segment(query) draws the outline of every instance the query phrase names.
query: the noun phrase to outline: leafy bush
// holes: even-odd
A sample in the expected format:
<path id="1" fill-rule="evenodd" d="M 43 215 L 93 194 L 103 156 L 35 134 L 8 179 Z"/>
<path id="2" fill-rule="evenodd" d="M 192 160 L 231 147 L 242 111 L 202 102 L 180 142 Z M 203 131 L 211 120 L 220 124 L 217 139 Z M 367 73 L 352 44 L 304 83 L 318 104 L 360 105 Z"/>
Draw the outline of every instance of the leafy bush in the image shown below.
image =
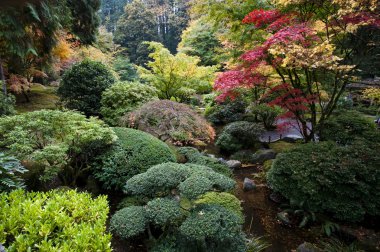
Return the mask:
<path id="1" fill-rule="evenodd" d="M 142 84 L 138 82 L 121 82 L 113 85 L 104 92 L 103 91 L 101 102 L 102 107 L 100 111 L 103 116 L 105 121 L 109 124 L 113 126 L 117 125 L 120 119 L 124 114 L 132 111 L 148 101 L 157 99 L 157 91 L 153 88 L 147 85 Z"/>
<path id="2" fill-rule="evenodd" d="M 235 122 L 228 125 L 224 128 L 216 143 L 221 149 L 225 151 L 232 152 L 238 151 L 242 149 L 253 147 L 258 141 L 259 136 L 261 135 L 264 130 L 262 126 L 259 124 L 242 121 L 238 122 Z"/>
<path id="3" fill-rule="evenodd" d="M 15 114 L 15 108 L 14 110 L 15 103 L 16 101 L 14 96 L 10 95 L 4 95 L 1 91 L 0 93 L 0 116 L 9 115 Z"/>
<path id="4" fill-rule="evenodd" d="M 331 140 L 343 145 L 351 142 L 357 138 L 361 137 L 366 138 L 371 137 L 371 132 L 376 131 L 376 126 L 372 119 L 367 118 L 360 113 L 355 111 L 341 111 L 332 116 L 325 122 L 323 130 L 321 133 L 321 140 Z"/>
<path id="5" fill-rule="evenodd" d="M 225 124 L 232 123 L 230 122 L 242 121 L 244 118 L 245 113 L 245 109 L 247 105 L 245 101 L 244 100 L 236 99 L 238 100 L 231 101 L 227 101 L 221 104 L 215 104 L 212 106 L 207 108 L 206 111 L 206 116 L 209 121 L 216 125 Z"/>
<path id="6" fill-rule="evenodd" d="M 39 192 L 33 192 L 27 193 L 21 190 L 17 190 L 9 193 L 0 194 L 0 244 L 3 244 L 8 252 L 25 251 L 61 251 L 65 252 L 74 251 L 111 251 L 110 243 L 111 239 L 110 235 L 106 233 L 106 222 L 109 209 L 107 200 L 105 196 L 100 196 L 94 200 L 90 194 L 84 193 L 78 193 L 75 191 L 53 191 L 45 193 Z"/>
<path id="7" fill-rule="evenodd" d="M 113 66 L 114 69 L 119 76 L 120 77 L 120 81 L 134 81 L 138 79 L 137 68 L 134 64 L 131 63 L 129 59 L 124 56 L 118 56 L 115 60 Z"/>
<path id="8" fill-rule="evenodd" d="M 378 189 L 380 185 L 380 158 L 378 151 L 380 147 L 378 143 L 374 143 L 362 141 L 356 141 L 350 146 L 339 146 L 334 143 L 328 142 L 322 142 L 318 144 L 306 144 L 290 150 L 288 152 L 279 154 L 267 174 L 267 178 L 268 182 L 274 190 L 280 193 L 293 202 L 297 202 L 303 205 L 307 210 L 315 212 L 330 213 L 337 219 L 355 222 L 362 220 L 365 214 L 376 216 L 380 215 L 380 193 Z"/>
<path id="9" fill-rule="evenodd" d="M 3 153 L 0 153 L 0 192 L 16 189 L 23 188 L 24 186 L 23 179 L 19 176 L 22 174 L 28 171 L 21 165 L 21 163 L 17 159 L 8 156 Z"/>
<path id="10" fill-rule="evenodd" d="M 112 144 L 116 137 L 112 130 L 106 126 L 103 122 L 97 119 L 93 118 L 88 119 L 83 115 L 74 112 L 64 111 L 54 111 L 42 110 L 0 119 L 0 147 L 9 149 L 10 154 L 23 161 L 27 161 L 33 165 L 37 164 L 43 169 L 42 180 L 47 181 L 58 175 L 65 185 L 74 185 L 78 177 L 87 170 L 89 159 L 108 145 Z"/>
<path id="11" fill-rule="evenodd" d="M 235 181 L 221 174 L 215 172 L 208 167 L 190 164 L 164 163 L 152 167 L 145 172 L 137 175 L 128 180 L 125 187 L 125 191 L 133 195 L 143 196 L 147 197 L 166 196 L 172 195 L 172 190 L 177 190 L 182 197 L 194 199 L 207 191 L 229 191 L 233 189 L 235 185 Z"/>
<path id="12" fill-rule="evenodd" d="M 187 162 L 190 163 L 209 167 L 213 169 L 214 171 L 222 174 L 226 176 L 231 177 L 232 176 L 232 172 L 230 168 L 226 165 L 221 163 L 217 159 L 203 155 L 196 149 L 191 147 L 182 147 L 177 150 L 179 154 L 184 156 Z"/>
<path id="13" fill-rule="evenodd" d="M 99 115 L 101 96 L 103 92 L 115 82 L 115 79 L 112 74 L 107 68 L 106 66 L 99 62 L 86 60 L 75 65 L 69 70 L 64 73 L 60 86 L 58 89 L 58 93 L 67 108 L 78 110 L 85 113 L 88 116 L 95 115 Z"/>
<path id="14" fill-rule="evenodd" d="M 106 189 L 112 189 L 110 188 L 121 189 L 125 185 L 126 181 L 133 176 L 144 172 L 149 168 L 155 165 L 168 162 L 175 162 L 176 158 L 168 145 L 148 133 L 132 129 L 122 128 L 113 128 L 118 138 L 115 144 L 110 149 L 99 156 L 94 165 L 94 176 L 101 181 Z"/>
<path id="15" fill-rule="evenodd" d="M 110 231 L 117 234 L 120 238 L 130 238 L 139 235 L 145 231 L 146 227 L 147 220 L 145 216 L 145 209 L 141 206 L 131 206 L 122 209 L 116 212 L 112 217 L 110 223 Z"/>
<path id="16" fill-rule="evenodd" d="M 273 107 L 266 104 L 259 104 L 251 106 L 248 109 L 248 113 L 250 113 L 255 117 L 261 122 L 263 123 L 265 128 L 267 129 L 271 129 L 275 127 L 276 118 L 283 112 L 281 108 L 276 106 Z"/>
<path id="17" fill-rule="evenodd" d="M 202 205 L 200 204 L 207 205 L 219 205 L 229 210 L 234 213 L 241 218 L 242 223 L 244 219 L 244 218 L 242 214 L 242 209 L 241 205 L 240 200 L 233 195 L 229 193 L 223 192 L 209 192 L 199 197 L 195 202 L 196 205 Z"/>
<path id="18" fill-rule="evenodd" d="M 146 208 L 146 216 L 147 214 L 149 220 L 156 225 L 163 226 L 173 224 L 179 220 L 182 216 L 181 208 L 178 201 L 168 198 L 157 198 L 147 203 Z"/>
<path id="19" fill-rule="evenodd" d="M 162 100 L 158 101 L 153 101 L 144 105 L 139 109 L 123 117 L 122 124 L 147 132 L 155 136 L 164 141 L 168 141 L 174 144 L 180 145 L 185 144 L 190 144 L 201 141 L 204 142 L 211 142 L 214 138 L 215 134 L 213 129 L 205 119 L 200 116 L 187 105 L 167 100 Z"/>

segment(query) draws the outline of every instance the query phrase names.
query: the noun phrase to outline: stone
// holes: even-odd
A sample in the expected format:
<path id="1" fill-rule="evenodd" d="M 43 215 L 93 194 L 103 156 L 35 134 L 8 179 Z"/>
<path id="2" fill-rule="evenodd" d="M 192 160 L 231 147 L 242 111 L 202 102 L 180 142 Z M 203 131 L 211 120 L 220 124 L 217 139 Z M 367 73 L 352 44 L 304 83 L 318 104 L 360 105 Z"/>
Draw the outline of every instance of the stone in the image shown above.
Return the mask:
<path id="1" fill-rule="evenodd" d="M 0 252 L 5 252 L 6 251 L 4 246 L 1 244 L 0 245 Z"/>
<path id="2" fill-rule="evenodd" d="M 253 180 L 249 179 L 250 178 L 245 178 L 243 184 L 243 190 L 246 191 L 250 191 L 255 189 L 256 187 L 256 185 Z"/>
<path id="3" fill-rule="evenodd" d="M 288 212 L 284 211 L 281 212 L 277 214 L 277 218 L 281 223 L 282 224 L 288 226 L 292 226 L 292 224 L 289 218 L 289 216 Z"/>
<path id="4" fill-rule="evenodd" d="M 252 163 L 258 164 L 262 164 L 266 161 L 268 160 L 275 159 L 277 154 L 274 150 L 270 149 L 264 149 L 257 151 L 252 157 Z"/>
<path id="5" fill-rule="evenodd" d="M 302 243 L 304 244 L 299 245 L 296 251 L 299 252 L 319 252 L 320 250 L 316 248 L 313 244 L 306 242 Z"/>
<path id="6" fill-rule="evenodd" d="M 226 164 L 226 162 L 228 161 L 223 158 L 219 158 L 217 159 L 220 163 L 225 164 Z"/>
<path id="7" fill-rule="evenodd" d="M 226 162 L 226 165 L 231 169 L 238 169 L 242 167 L 242 163 L 240 161 L 236 160 L 230 160 Z"/>

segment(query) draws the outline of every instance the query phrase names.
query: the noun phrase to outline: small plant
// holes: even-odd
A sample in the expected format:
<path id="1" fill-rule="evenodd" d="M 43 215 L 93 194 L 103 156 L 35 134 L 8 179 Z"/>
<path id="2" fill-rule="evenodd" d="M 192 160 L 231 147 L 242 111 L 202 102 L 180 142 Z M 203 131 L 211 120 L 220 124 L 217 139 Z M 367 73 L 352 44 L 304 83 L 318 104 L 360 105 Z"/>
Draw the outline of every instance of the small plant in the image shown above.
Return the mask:
<path id="1" fill-rule="evenodd" d="M 291 201 L 289 202 L 291 203 L 282 205 L 281 208 L 285 210 L 277 214 L 278 219 L 284 224 L 287 225 L 292 225 L 294 224 L 301 228 L 303 228 L 307 226 L 311 222 L 315 222 L 317 219 L 316 215 L 314 212 L 307 210 L 307 208 L 304 203 L 305 202 L 299 202 Z"/>
<path id="2" fill-rule="evenodd" d="M 271 129 L 275 128 L 275 125 L 276 119 L 279 115 L 283 113 L 283 111 L 280 107 L 276 106 L 270 106 L 266 104 L 257 104 L 250 106 L 248 109 L 248 113 L 252 114 L 259 121 L 263 123 L 265 128 L 267 129 Z"/>
<path id="3" fill-rule="evenodd" d="M 3 153 L 0 153 L 0 192 L 7 191 L 14 189 L 18 189 L 26 187 L 25 186 L 23 180 L 20 176 L 22 174 L 28 171 L 21 165 L 20 161 L 12 157 L 8 156 Z"/>

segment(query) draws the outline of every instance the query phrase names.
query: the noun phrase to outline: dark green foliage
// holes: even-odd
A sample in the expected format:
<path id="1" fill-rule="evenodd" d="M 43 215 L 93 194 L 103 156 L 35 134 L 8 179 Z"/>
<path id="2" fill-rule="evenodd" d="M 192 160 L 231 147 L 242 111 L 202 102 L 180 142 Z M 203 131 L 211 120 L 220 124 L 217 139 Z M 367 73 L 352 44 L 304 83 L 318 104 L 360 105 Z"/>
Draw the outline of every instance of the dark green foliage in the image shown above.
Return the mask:
<path id="1" fill-rule="evenodd" d="M 311 143 L 300 146 L 278 155 L 267 175 L 268 182 L 273 189 L 292 201 L 303 205 L 306 210 L 316 212 L 327 213 L 338 219 L 353 222 L 362 220 L 365 215 L 380 216 L 380 195 L 379 191 L 380 183 L 380 158 L 378 151 L 380 147 L 377 142 L 369 142 L 361 140 L 353 142 L 351 146 L 339 146 L 334 143 L 328 142 L 322 142 L 318 144 Z"/>
<path id="2" fill-rule="evenodd" d="M 164 226 L 169 225 L 178 221 L 183 215 L 180 207 L 179 202 L 174 199 L 166 198 L 157 198 L 149 202 L 148 202 L 145 208 L 147 218 L 154 224 L 160 226 Z"/>
<path id="3" fill-rule="evenodd" d="M 2 116 L 15 114 L 15 112 L 16 112 L 14 108 L 15 102 L 15 97 L 12 95 L 4 95 L 1 91 L 0 93 L 0 117 Z"/>
<path id="4" fill-rule="evenodd" d="M 120 209 L 121 209 L 132 206 L 141 206 L 146 204 L 147 202 L 148 201 L 144 198 L 133 196 L 128 196 L 124 198 L 123 199 L 118 205 L 117 208 Z"/>
<path id="5" fill-rule="evenodd" d="M 110 231 L 116 234 L 120 237 L 126 239 L 136 236 L 144 232 L 148 221 L 145 215 L 145 209 L 141 206 L 132 206 L 130 207 L 124 208 L 116 212 L 112 217 L 110 223 Z"/>
<path id="6" fill-rule="evenodd" d="M 214 205 L 208 205 L 210 206 L 205 206 L 195 209 L 192 213 L 182 224 L 179 229 L 182 235 L 192 242 L 196 242 L 196 251 L 245 251 L 245 247 L 244 237 L 241 231 L 241 225 L 240 227 L 241 220 L 237 215 L 220 206 Z"/>
<path id="7" fill-rule="evenodd" d="M 282 109 L 280 107 L 274 106 L 274 107 L 264 104 L 256 104 L 258 105 L 253 105 L 248 108 L 249 113 L 251 113 L 253 117 L 258 118 L 256 119 L 263 123 L 265 128 L 267 129 L 271 129 L 275 127 L 275 122 L 277 117 L 282 113 Z"/>
<path id="8" fill-rule="evenodd" d="M 106 189 L 112 189 L 110 188 L 121 189 L 125 185 L 126 181 L 135 175 L 145 172 L 146 170 L 155 165 L 167 162 L 175 162 L 176 158 L 168 145 L 151 135 L 144 132 L 132 129 L 122 128 L 112 128 L 118 137 L 117 141 L 111 149 L 105 152 L 97 158 L 97 162 L 94 165 L 94 171 L 95 177 L 101 181 Z"/>
<path id="9" fill-rule="evenodd" d="M 157 96 L 157 90 L 151 86 L 143 84 L 139 82 L 121 82 L 113 85 L 105 91 L 103 92 L 101 102 L 102 107 L 100 111 L 104 118 L 103 119 L 110 125 L 114 126 L 118 125 L 121 117 L 125 114 L 132 111 L 145 103 L 149 101 L 158 99 Z"/>
<path id="10" fill-rule="evenodd" d="M 130 81 L 132 82 L 137 80 L 138 79 L 138 75 L 136 66 L 129 62 L 131 61 L 126 57 L 120 56 L 117 56 L 113 64 L 113 67 L 115 71 L 119 76 L 120 77 L 120 81 Z"/>
<path id="11" fill-rule="evenodd" d="M 22 174 L 28 171 L 21 165 L 20 161 L 12 157 L 8 156 L 3 153 L 0 152 L 0 192 L 7 191 L 24 187 L 23 179 L 19 176 Z"/>
<path id="12" fill-rule="evenodd" d="M 331 140 L 343 145 L 347 144 L 353 141 L 357 138 L 369 138 L 370 141 L 372 137 L 372 133 L 376 131 L 376 126 L 372 119 L 368 118 L 364 116 L 360 113 L 355 111 L 350 111 L 346 110 L 344 111 L 340 111 L 332 116 L 325 122 L 321 137 L 322 140 Z"/>
<path id="13" fill-rule="evenodd" d="M 62 78 L 58 93 L 67 108 L 78 110 L 84 113 L 88 116 L 99 115 L 101 97 L 102 93 L 114 83 L 115 79 L 112 74 L 107 68 L 106 66 L 99 62 L 86 60 L 73 66 L 70 70 L 66 71 Z"/>
<path id="14" fill-rule="evenodd" d="M 218 146 L 224 151 L 233 152 L 248 148 L 253 147 L 258 141 L 259 136 L 263 133 L 264 129 L 260 124 L 243 121 L 234 122 L 226 126 L 221 134 L 218 138 L 216 144 Z"/>
<path id="15" fill-rule="evenodd" d="M 208 109 L 207 113 L 206 114 L 207 119 L 213 123 L 214 124 L 225 124 L 233 122 L 240 121 L 244 118 L 246 103 L 242 100 L 236 99 L 238 100 L 226 102 L 221 104 L 216 104 Z"/>
<path id="16" fill-rule="evenodd" d="M 206 156 L 200 153 L 197 149 L 190 147 L 182 147 L 177 150 L 179 154 L 184 156 L 188 164 L 189 163 L 190 163 L 209 167 L 213 169 L 214 171 L 222 174 L 226 176 L 231 177 L 232 176 L 232 172 L 230 168 L 227 165 L 223 164 L 216 159 L 211 157 Z"/>
<path id="17" fill-rule="evenodd" d="M 79 193 L 73 190 L 66 190 L 43 192 L 25 192 L 21 190 L 16 190 L 7 194 L 5 193 L 0 194 L 0 243 L 10 252 L 29 251 L 98 251 L 111 252 L 111 235 L 106 232 L 106 225 L 109 209 L 106 196 L 102 196 L 95 198 L 91 195 L 87 193 Z"/>
<path id="18" fill-rule="evenodd" d="M 188 165 L 172 163 L 166 163 L 151 167 L 146 172 L 135 176 L 128 180 L 125 189 L 126 192 L 136 195 L 150 197 L 171 195 L 171 191 L 174 189 L 179 189 L 179 193 L 185 197 L 189 197 L 193 199 L 207 191 L 229 191 L 233 189 L 235 185 L 235 181 L 225 176 L 215 172 L 210 168 L 204 166 L 194 165 Z M 196 182 L 197 178 L 202 182 Z"/>

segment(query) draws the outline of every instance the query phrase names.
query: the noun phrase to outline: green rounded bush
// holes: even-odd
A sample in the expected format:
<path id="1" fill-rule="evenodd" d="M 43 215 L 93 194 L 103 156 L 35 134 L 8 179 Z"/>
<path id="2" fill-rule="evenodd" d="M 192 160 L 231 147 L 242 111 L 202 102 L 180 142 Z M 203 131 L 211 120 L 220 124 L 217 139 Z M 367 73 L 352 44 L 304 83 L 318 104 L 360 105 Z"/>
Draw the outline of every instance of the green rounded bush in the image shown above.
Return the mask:
<path id="1" fill-rule="evenodd" d="M 101 97 L 102 93 L 114 83 L 115 79 L 112 74 L 107 68 L 106 66 L 99 62 L 86 60 L 77 64 L 76 64 L 69 70 L 64 73 L 60 86 L 58 89 L 58 94 L 61 98 L 67 108 L 77 110 L 83 112 L 88 116 L 95 115 L 99 115 Z"/>
<path id="2" fill-rule="evenodd" d="M 4 95 L 1 91 L 0 94 L 0 116 L 12 115 L 16 112 L 14 108 L 16 101 L 14 96 L 9 94 L 8 95 Z"/>
<path id="3" fill-rule="evenodd" d="M 327 213 L 338 219 L 353 222 L 362 220 L 366 214 L 374 216 L 380 216 L 380 176 L 380 158 L 378 151 L 380 147 L 378 143 L 374 143 L 363 141 L 355 141 L 351 146 L 340 146 L 331 142 L 322 142 L 318 144 L 311 143 L 300 146 L 289 151 L 278 155 L 267 175 L 268 182 L 272 188 L 293 202 L 303 205 L 307 210 L 315 212 Z"/>
<path id="4" fill-rule="evenodd" d="M 157 99 L 157 90 L 151 86 L 147 85 L 137 82 L 120 82 L 113 85 L 104 92 L 103 91 L 101 102 L 102 107 L 100 111 L 103 116 L 103 119 L 110 125 L 114 126 L 118 125 L 120 119 L 123 115 L 136 109 L 145 103 L 149 101 Z"/>
<path id="5" fill-rule="evenodd" d="M 247 103 L 243 100 L 237 100 L 239 99 L 232 101 L 227 101 L 221 104 L 214 104 L 208 107 L 207 108 L 205 112 L 207 119 L 211 122 L 216 125 L 226 124 L 234 122 L 243 120 L 245 113 L 245 108 L 247 107 Z"/>
<path id="6" fill-rule="evenodd" d="M 147 133 L 133 129 L 123 128 L 112 128 L 118 137 L 117 141 L 112 148 L 98 157 L 96 162 L 94 165 L 94 174 L 97 179 L 101 181 L 106 189 L 112 189 L 112 188 L 120 190 L 125 185 L 126 181 L 135 175 L 145 172 L 146 170 L 155 165 L 168 162 L 175 162 L 176 158 L 174 154 L 167 144 Z"/>
<path id="7" fill-rule="evenodd" d="M 146 208 L 145 206 L 146 214 L 146 215 L 149 220 L 156 225 L 163 226 L 173 223 L 174 223 L 180 219 L 183 215 L 180 207 L 179 202 L 174 199 L 166 198 L 155 198 L 155 199 L 147 203 Z"/>
<path id="8" fill-rule="evenodd" d="M 258 141 L 259 136 L 263 133 L 264 129 L 260 124 L 253 123 L 244 121 L 240 121 L 238 122 L 234 122 L 226 126 L 221 134 L 218 138 L 216 144 L 218 146 L 223 150 L 232 153 L 238 151 L 242 149 L 253 147 Z"/>
<path id="9" fill-rule="evenodd" d="M 118 211 L 111 217 L 110 226 L 110 231 L 115 234 L 122 238 L 127 239 L 141 234 L 145 231 L 148 220 L 147 220 L 144 207 L 140 206 L 133 206 L 127 207 L 122 209 Z"/>
<path id="10" fill-rule="evenodd" d="M 275 127 L 276 118 L 283 112 L 281 108 L 277 106 L 270 106 L 266 104 L 257 104 L 250 106 L 248 109 L 248 113 L 252 114 L 253 116 L 263 123 L 265 128 L 267 129 L 271 129 Z"/>
<path id="11" fill-rule="evenodd" d="M 324 124 L 323 130 L 321 133 L 321 140 L 331 140 L 344 145 L 349 143 L 353 141 L 354 139 L 362 137 L 371 140 L 371 132 L 376 131 L 376 126 L 372 119 L 367 118 L 360 113 L 356 111 L 341 111 L 336 114 L 330 117 Z"/>

